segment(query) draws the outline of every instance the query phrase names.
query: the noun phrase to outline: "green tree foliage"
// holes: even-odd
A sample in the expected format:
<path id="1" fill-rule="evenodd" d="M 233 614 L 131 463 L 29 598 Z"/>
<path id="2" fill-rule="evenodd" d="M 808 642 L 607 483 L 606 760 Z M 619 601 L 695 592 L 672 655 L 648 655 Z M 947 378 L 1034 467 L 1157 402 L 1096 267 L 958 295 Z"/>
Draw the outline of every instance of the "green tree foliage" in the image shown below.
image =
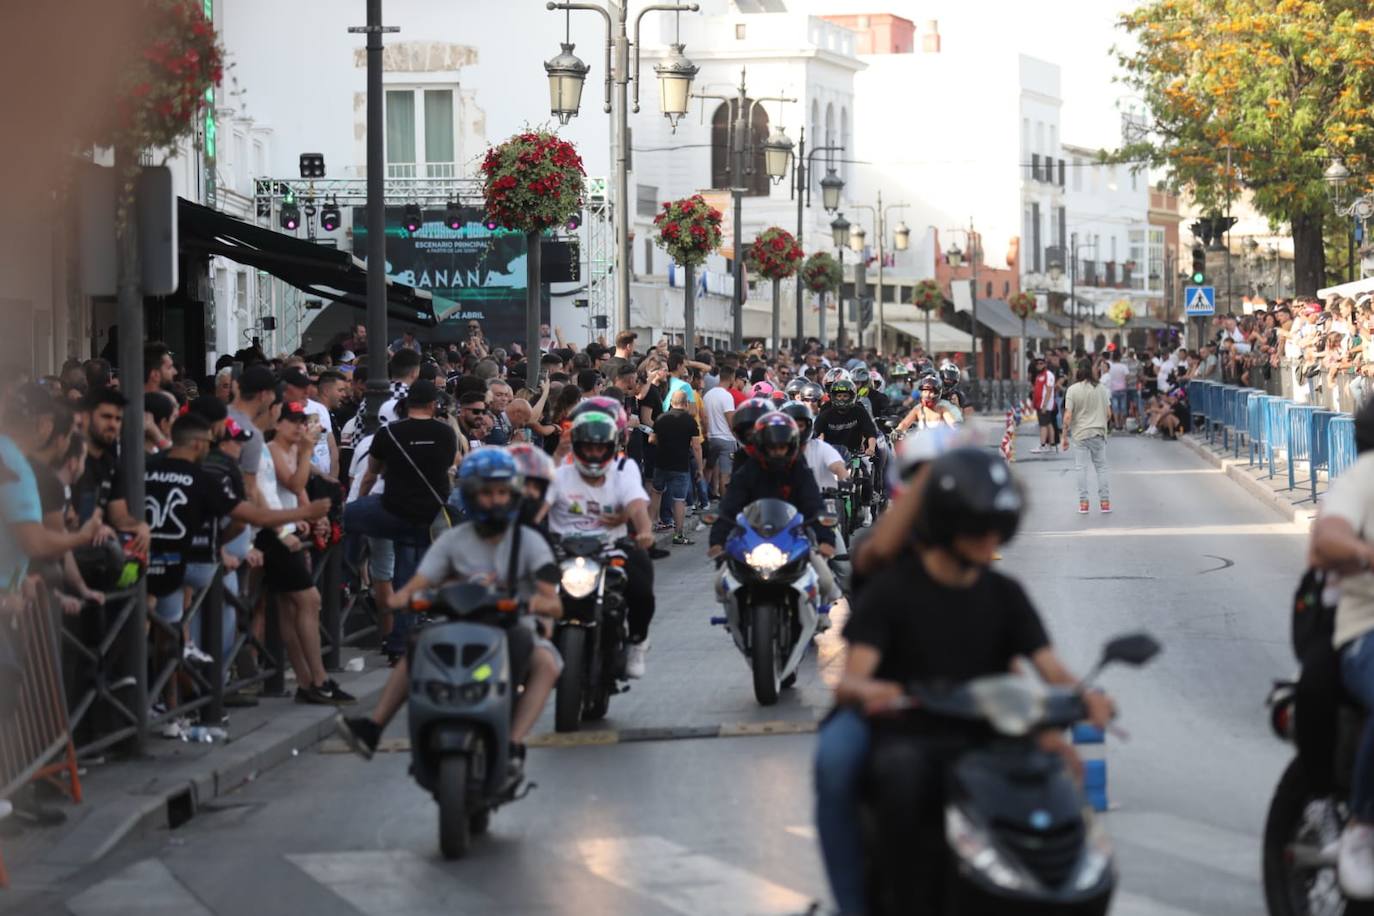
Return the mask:
<path id="1" fill-rule="evenodd" d="M 1289 223 L 1294 238 L 1297 292 L 1311 294 L 1324 282 L 1323 221 L 1333 212 L 1322 174 L 1332 156 L 1342 157 L 1362 194 L 1374 178 L 1374 4 L 1369 0 L 1150 0 L 1121 18 L 1121 25 L 1136 41 L 1135 51 L 1119 54 L 1129 84 L 1143 96 L 1151 114 L 1148 135 L 1124 147 L 1114 158 L 1145 161 L 1168 170 L 1174 183 L 1189 190 L 1204 208 L 1219 213 L 1244 190 L 1251 192 L 1254 208 L 1276 223 Z"/>

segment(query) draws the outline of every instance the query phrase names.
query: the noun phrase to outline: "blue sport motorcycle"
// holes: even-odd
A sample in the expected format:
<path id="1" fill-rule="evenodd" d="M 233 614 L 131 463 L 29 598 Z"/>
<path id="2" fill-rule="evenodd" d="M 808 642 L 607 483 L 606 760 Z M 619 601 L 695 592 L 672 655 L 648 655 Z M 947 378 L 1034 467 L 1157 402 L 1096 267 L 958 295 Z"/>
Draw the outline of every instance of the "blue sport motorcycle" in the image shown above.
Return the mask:
<path id="1" fill-rule="evenodd" d="M 780 691 L 795 684 L 797 670 L 816 631 L 819 600 L 818 580 L 809 560 L 813 548 L 804 519 L 795 507 L 779 499 L 761 499 L 750 504 L 736 517 L 736 525 L 725 545 L 717 585 L 717 598 L 724 605 L 725 615 L 711 621 L 725 626 L 752 668 L 755 697 L 762 706 L 776 704 Z"/>

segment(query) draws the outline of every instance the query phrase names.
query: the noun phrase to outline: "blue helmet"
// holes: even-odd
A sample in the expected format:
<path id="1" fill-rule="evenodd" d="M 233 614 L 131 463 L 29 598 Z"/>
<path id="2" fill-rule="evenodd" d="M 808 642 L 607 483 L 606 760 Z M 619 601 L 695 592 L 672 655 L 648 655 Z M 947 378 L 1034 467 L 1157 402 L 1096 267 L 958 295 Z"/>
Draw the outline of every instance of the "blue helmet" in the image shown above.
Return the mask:
<path id="1" fill-rule="evenodd" d="M 473 451 L 464 459 L 458 469 L 459 501 L 465 518 L 476 526 L 479 534 L 490 536 L 504 531 L 518 513 L 522 482 L 515 459 L 505 448 L 498 446 L 484 446 Z M 475 497 L 484 484 L 505 482 L 511 488 L 511 500 L 503 510 L 484 509 Z"/>

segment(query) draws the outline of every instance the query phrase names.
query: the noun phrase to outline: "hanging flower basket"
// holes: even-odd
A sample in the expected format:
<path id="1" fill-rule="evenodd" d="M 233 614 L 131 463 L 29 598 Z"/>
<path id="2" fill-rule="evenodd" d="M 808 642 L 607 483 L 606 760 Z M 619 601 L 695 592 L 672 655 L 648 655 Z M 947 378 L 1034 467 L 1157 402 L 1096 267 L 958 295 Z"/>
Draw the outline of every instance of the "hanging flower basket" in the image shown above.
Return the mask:
<path id="1" fill-rule="evenodd" d="M 503 227 L 524 233 L 539 232 L 565 224 L 581 209 L 585 172 L 581 158 L 572 144 L 546 131 L 526 131 L 488 150 L 481 166 L 487 216 Z"/>
<path id="2" fill-rule="evenodd" d="M 220 82 L 223 74 L 223 57 L 213 25 L 205 16 L 202 0 L 144 0 L 148 15 L 148 30 L 130 56 L 130 63 L 122 69 L 106 119 L 95 130 L 90 139 L 94 145 L 134 151 L 169 147 L 196 128 L 196 116 L 207 102 L 207 91 Z"/>
<path id="3" fill-rule="evenodd" d="M 1124 327 L 1134 316 L 1134 312 L 1127 299 L 1121 299 L 1112 304 L 1108 310 L 1107 317 L 1119 327 Z"/>
<path id="4" fill-rule="evenodd" d="M 1024 291 L 1014 294 L 1007 302 L 1012 312 L 1019 318 L 1026 319 L 1037 310 L 1037 301 L 1034 295 Z"/>
<path id="5" fill-rule="evenodd" d="M 762 232 L 754 241 L 748 252 L 748 263 L 751 270 L 771 280 L 779 280 L 789 278 L 797 272 L 803 253 L 792 234 L 779 227 L 770 227 Z"/>
<path id="6" fill-rule="evenodd" d="M 658 231 L 655 242 L 666 251 L 676 263 L 685 267 L 701 265 L 708 255 L 716 251 L 721 245 L 721 212 L 708 204 L 700 194 L 663 203 L 661 211 L 653 218 Z"/>
<path id="7" fill-rule="evenodd" d="M 913 292 L 912 303 L 919 308 L 928 312 L 939 309 L 943 304 L 944 298 L 938 283 L 930 278 L 917 283 Z"/>
<path id="8" fill-rule="evenodd" d="M 802 268 L 802 278 L 807 289 L 816 294 L 833 294 L 839 290 L 842 280 L 842 270 L 837 260 L 830 253 L 822 251 L 814 253 L 806 259 Z"/>

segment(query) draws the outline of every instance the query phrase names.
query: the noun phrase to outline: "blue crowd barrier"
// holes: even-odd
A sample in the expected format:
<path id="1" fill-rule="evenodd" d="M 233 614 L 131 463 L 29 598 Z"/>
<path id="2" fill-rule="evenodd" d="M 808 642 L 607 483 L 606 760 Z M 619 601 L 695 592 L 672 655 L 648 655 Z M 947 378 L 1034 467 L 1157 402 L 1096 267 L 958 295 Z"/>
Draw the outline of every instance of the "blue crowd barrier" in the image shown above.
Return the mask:
<path id="1" fill-rule="evenodd" d="M 1188 407 L 1192 422 L 1192 427 L 1195 432 L 1198 428 L 1199 418 L 1204 416 L 1206 410 L 1205 397 L 1206 387 L 1212 383 L 1201 381 L 1188 381 L 1186 388 L 1188 399 Z"/>
<path id="2" fill-rule="evenodd" d="M 1233 458 L 1238 458 L 1241 440 L 1248 437 L 1248 428 L 1249 402 L 1252 396 L 1258 393 L 1254 389 L 1246 388 L 1237 389 L 1233 410 L 1232 427 L 1233 434 L 1232 443 Z"/>
<path id="3" fill-rule="evenodd" d="M 1331 410 L 1317 409 L 1312 415 L 1309 444 L 1310 495 L 1309 499 L 1316 501 L 1319 472 L 1326 469 L 1329 475 L 1329 462 L 1330 450 L 1329 446 L 1330 422 L 1341 415 Z"/>
<path id="4" fill-rule="evenodd" d="M 1265 452 L 1268 469 L 1267 478 L 1272 479 L 1275 475 L 1275 451 L 1287 448 L 1287 432 L 1286 411 L 1293 404 L 1285 399 L 1277 398 L 1265 404 Z"/>
<path id="5" fill-rule="evenodd" d="M 1296 466 L 1299 461 L 1309 462 L 1309 472 L 1315 474 L 1310 468 L 1311 442 L 1313 427 L 1313 414 L 1321 408 L 1311 405 L 1289 404 L 1285 416 L 1285 430 L 1287 445 L 1287 461 L 1288 491 L 1296 490 L 1297 485 Z"/>
<path id="6" fill-rule="evenodd" d="M 1353 464 L 1356 459 L 1353 417 L 1342 415 L 1330 420 L 1328 428 L 1328 476 L 1333 480 Z"/>
<path id="7" fill-rule="evenodd" d="M 1251 468 L 1258 462 L 1262 464 L 1264 460 L 1265 427 L 1267 414 L 1267 402 L 1278 399 L 1275 395 L 1252 395 L 1248 402 L 1247 428 L 1249 441 L 1248 462 Z"/>

